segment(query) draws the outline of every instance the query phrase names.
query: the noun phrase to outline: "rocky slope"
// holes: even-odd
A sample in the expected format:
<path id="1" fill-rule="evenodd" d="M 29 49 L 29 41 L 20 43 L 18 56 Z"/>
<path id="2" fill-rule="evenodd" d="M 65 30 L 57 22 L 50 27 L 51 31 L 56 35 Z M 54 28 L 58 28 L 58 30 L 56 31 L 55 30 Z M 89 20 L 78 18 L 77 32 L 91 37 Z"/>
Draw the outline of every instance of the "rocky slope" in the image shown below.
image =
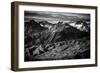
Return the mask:
<path id="1" fill-rule="evenodd" d="M 90 31 L 86 31 L 90 29 L 84 27 L 86 27 L 88 26 L 86 24 L 82 22 L 82 26 L 79 30 L 77 27 L 78 26 L 74 26 L 67 23 L 59 22 L 56 24 L 52 24 L 46 21 L 41 22 L 37 22 L 33 20 L 29 21 L 31 22 L 25 23 L 25 61 L 34 61 L 38 60 L 36 61 L 45 60 L 50 60 L 67 59 L 80 59 L 89 58 L 90 56 L 90 40 L 89 35 L 90 37 Z M 82 29 L 84 28 L 84 30 Z"/>

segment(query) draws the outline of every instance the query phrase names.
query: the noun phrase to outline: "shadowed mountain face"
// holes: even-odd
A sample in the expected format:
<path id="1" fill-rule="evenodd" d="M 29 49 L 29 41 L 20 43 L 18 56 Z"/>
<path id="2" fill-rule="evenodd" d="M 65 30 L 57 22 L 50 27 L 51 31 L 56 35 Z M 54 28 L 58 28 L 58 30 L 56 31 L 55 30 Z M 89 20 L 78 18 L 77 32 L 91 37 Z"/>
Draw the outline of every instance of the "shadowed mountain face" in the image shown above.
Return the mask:
<path id="1" fill-rule="evenodd" d="M 50 60 L 67 59 L 74 59 L 89 58 L 90 56 L 90 41 L 89 43 L 90 37 L 89 38 L 90 34 L 90 31 L 85 31 L 90 29 L 87 28 L 83 30 L 80 29 L 84 29 L 81 27 L 87 27 L 87 25 L 82 22 L 80 24 L 78 23 L 74 25 L 82 25 L 79 30 L 77 27 L 78 26 L 72 26 L 71 24 L 67 23 L 59 22 L 55 24 L 50 23 L 46 21 L 37 22 L 34 20 L 30 20 L 29 22 L 25 23 L 25 39 L 24 37 L 25 43 L 25 61 L 34 61 L 38 60 L 36 61 L 43 60 Z M 52 51 L 55 50 L 56 52 L 56 53 Z M 72 55 L 69 55 L 70 54 Z"/>

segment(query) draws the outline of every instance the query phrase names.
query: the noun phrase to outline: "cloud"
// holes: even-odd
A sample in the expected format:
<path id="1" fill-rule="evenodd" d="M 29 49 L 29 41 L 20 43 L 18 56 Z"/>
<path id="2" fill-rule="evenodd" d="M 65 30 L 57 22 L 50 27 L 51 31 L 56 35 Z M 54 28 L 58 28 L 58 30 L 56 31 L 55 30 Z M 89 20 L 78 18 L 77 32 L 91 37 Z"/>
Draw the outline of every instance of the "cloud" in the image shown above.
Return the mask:
<path id="1" fill-rule="evenodd" d="M 26 21 L 32 19 L 40 20 L 53 21 L 75 21 L 81 19 L 90 20 L 90 14 L 85 14 L 73 13 L 69 13 L 65 12 L 67 13 L 63 12 L 53 12 L 39 11 L 25 11 L 25 17 Z"/>

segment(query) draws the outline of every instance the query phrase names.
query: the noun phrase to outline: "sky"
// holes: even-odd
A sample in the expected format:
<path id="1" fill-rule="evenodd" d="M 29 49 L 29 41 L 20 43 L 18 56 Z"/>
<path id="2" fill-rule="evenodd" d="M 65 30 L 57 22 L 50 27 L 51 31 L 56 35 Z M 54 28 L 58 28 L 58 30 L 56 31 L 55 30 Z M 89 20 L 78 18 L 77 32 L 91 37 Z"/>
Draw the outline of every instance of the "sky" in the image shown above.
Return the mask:
<path id="1" fill-rule="evenodd" d="M 33 19 L 37 21 L 44 21 L 42 20 L 47 21 L 53 23 L 57 23 L 59 21 L 67 22 L 80 20 L 81 19 L 90 20 L 90 14 L 85 14 L 73 13 L 69 13 L 65 12 L 67 13 L 63 12 L 53 12 L 39 11 L 24 11 L 24 16 L 25 22 L 27 22 L 32 19 Z"/>

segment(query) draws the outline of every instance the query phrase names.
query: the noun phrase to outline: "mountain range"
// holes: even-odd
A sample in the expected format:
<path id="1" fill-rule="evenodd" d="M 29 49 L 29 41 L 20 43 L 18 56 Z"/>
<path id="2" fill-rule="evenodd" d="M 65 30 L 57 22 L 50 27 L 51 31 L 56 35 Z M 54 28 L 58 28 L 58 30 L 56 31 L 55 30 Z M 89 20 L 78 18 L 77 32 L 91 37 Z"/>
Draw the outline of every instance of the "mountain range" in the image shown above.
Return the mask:
<path id="1" fill-rule="evenodd" d="M 85 54 L 87 53 L 82 53 L 83 52 L 85 51 L 89 53 L 89 47 L 90 33 L 90 25 L 86 23 L 88 22 L 83 21 L 79 21 L 74 23 L 69 23 L 59 22 L 55 24 L 50 23 L 47 21 L 36 22 L 35 20 L 30 20 L 29 22 L 25 22 L 25 27 L 23 28 L 25 28 L 24 32 L 25 38 L 24 36 L 25 44 L 24 42 L 25 46 L 25 53 L 29 53 L 27 54 L 29 55 L 25 54 L 26 60 L 32 60 L 40 58 L 47 59 L 47 58 L 52 59 L 50 58 L 54 59 L 58 59 L 58 58 L 60 59 L 64 57 L 65 56 L 66 56 L 65 59 L 68 58 L 74 58 L 74 55 L 76 56 L 78 53 L 79 55 L 77 56 L 80 56 L 79 52 L 80 53 L 81 52 L 82 54 L 86 55 L 86 56 L 81 55 L 83 56 L 81 57 L 86 57 L 88 56 Z M 53 50 L 59 51 L 55 53 L 54 53 Z M 67 55 L 68 52 L 70 54 L 72 51 L 72 54 L 70 55 Z M 55 54 L 57 56 L 53 57 L 51 56 Z M 73 50 L 75 50 L 75 54 L 73 52 Z M 65 53 L 63 54 L 61 56 L 61 53 Z M 83 51 L 79 51 L 81 50 L 82 50 Z M 81 49 L 79 50 L 77 49 Z M 88 51 L 86 51 L 87 49 Z M 71 45 L 73 46 L 70 46 Z M 72 47 L 74 48 L 71 48 Z"/>
<path id="2" fill-rule="evenodd" d="M 53 24 L 46 21 L 37 22 L 33 20 L 29 21 L 31 22 L 25 23 L 25 44 L 28 44 L 29 43 L 33 45 L 34 44 L 38 45 L 42 43 L 43 44 L 45 44 L 55 42 L 67 40 L 73 39 L 77 39 L 91 35 L 90 34 L 90 33 L 88 25 L 87 26 L 85 22 L 81 22 L 80 24 L 78 23 L 75 24 L 74 22 L 74 25 L 66 23 L 60 22 L 56 23 L 58 24 Z M 80 26 L 81 25 L 80 29 L 78 26 Z M 31 43 L 29 42 L 32 41 Z"/>

